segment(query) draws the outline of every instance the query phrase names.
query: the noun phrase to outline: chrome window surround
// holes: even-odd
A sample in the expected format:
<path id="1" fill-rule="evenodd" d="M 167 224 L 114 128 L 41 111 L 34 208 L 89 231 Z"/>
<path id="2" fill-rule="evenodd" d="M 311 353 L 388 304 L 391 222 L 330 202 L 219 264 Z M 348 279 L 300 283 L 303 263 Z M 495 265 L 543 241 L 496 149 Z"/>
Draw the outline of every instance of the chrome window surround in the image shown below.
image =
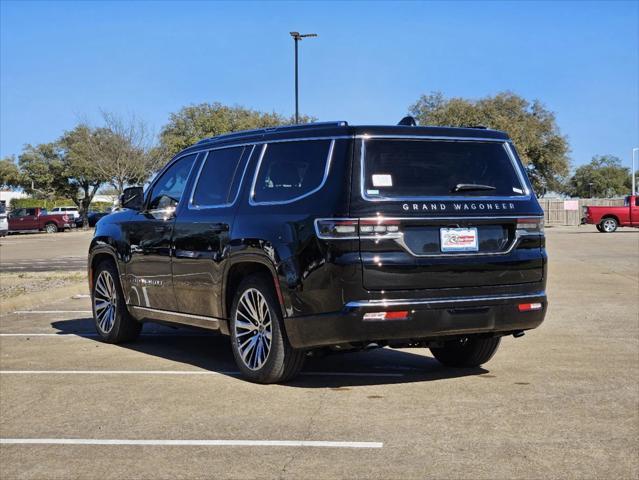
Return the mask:
<path id="1" fill-rule="evenodd" d="M 255 145 L 252 145 L 251 150 L 246 159 L 245 165 L 233 199 L 229 204 L 229 202 L 221 204 L 208 205 L 202 205 L 194 204 L 194 197 L 196 189 L 199 183 L 200 177 L 205 164 L 209 159 L 210 153 L 219 150 L 234 148 L 240 148 L 245 149 L 251 145 L 229 145 L 203 151 L 206 155 L 200 166 L 196 177 L 192 186 L 187 207 L 190 210 L 196 210 L 222 208 L 230 207 L 234 205 L 238 199 L 250 161 L 255 149 Z M 240 157 L 240 162 L 244 154 L 244 149 Z M 230 182 L 234 182 L 232 178 Z"/>
<path id="2" fill-rule="evenodd" d="M 329 174 L 332 161 L 335 142 L 337 137 L 331 137 L 320 139 L 316 138 L 294 139 L 290 139 L 287 141 L 301 141 L 326 140 L 331 139 L 326 160 L 323 178 L 318 186 L 310 191 L 288 200 L 268 201 L 259 202 L 254 200 L 256 182 L 259 175 L 263 159 L 269 143 L 276 143 L 274 142 L 265 142 L 254 173 L 249 196 L 249 203 L 251 206 L 270 205 L 280 205 L 293 203 L 309 196 L 317 192 L 323 188 L 327 180 Z"/>
<path id="3" fill-rule="evenodd" d="M 348 302 L 344 307 L 348 309 L 390 307 L 426 305 L 486 301 L 516 300 L 537 298 L 546 296 L 546 291 L 541 291 L 529 294 L 510 294 L 490 296 L 462 297 L 423 299 L 406 299 L 370 300 L 354 301 Z"/>
<path id="4" fill-rule="evenodd" d="M 367 201 L 374 202 L 403 201 L 422 201 L 426 200 L 457 201 L 473 199 L 474 200 L 492 200 L 494 201 L 507 199 L 514 200 L 527 200 L 531 198 L 531 193 L 527 183 L 517 161 L 509 141 L 502 139 L 489 138 L 457 137 L 431 136 L 403 135 L 357 135 L 356 138 L 362 140 L 360 158 L 360 193 L 362 198 Z M 509 158 L 519 180 L 524 194 L 515 196 L 434 196 L 412 197 L 370 197 L 365 194 L 365 163 L 366 141 L 371 139 L 424 140 L 432 140 L 456 142 L 496 142 L 502 144 Z"/>
<path id="5" fill-rule="evenodd" d="M 321 235 L 319 229 L 318 222 L 324 220 L 357 220 L 353 218 L 319 218 L 314 221 L 315 232 L 318 238 L 325 240 L 331 240 L 335 241 L 344 240 L 373 240 L 377 241 L 386 240 L 393 240 L 407 252 L 415 257 L 424 258 L 458 257 L 475 256 L 497 256 L 510 254 L 518 245 L 524 237 L 531 237 L 542 236 L 542 233 L 522 233 L 515 231 L 515 236 L 507 250 L 498 252 L 469 252 L 447 253 L 425 254 L 418 254 L 412 251 L 405 242 L 403 232 L 391 233 L 380 235 L 360 235 L 334 238 Z M 356 219 L 370 221 L 383 219 L 384 220 L 396 220 L 400 221 L 409 220 L 429 221 L 448 220 L 454 221 L 467 220 L 492 220 L 535 219 L 537 220 L 545 218 L 542 216 L 532 216 L 511 216 L 489 217 L 381 217 L 364 217 Z"/>

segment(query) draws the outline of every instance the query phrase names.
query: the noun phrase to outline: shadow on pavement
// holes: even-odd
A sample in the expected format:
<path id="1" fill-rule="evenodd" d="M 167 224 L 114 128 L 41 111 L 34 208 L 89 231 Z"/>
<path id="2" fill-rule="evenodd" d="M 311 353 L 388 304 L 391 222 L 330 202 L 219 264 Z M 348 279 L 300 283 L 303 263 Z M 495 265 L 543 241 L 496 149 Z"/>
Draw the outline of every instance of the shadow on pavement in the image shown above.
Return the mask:
<path id="1" fill-rule="evenodd" d="M 339 388 L 344 387 L 410 383 L 451 379 L 485 374 L 490 372 L 483 368 L 456 369 L 444 367 L 431 357 L 406 351 L 387 348 L 380 348 L 366 351 L 333 353 L 320 357 L 308 357 L 300 376 L 284 385 L 289 387 L 310 388 Z M 199 330 L 182 328 L 176 329 L 153 324 L 145 324 L 142 334 L 147 334 L 134 342 L 118 345 L 117 348 L 125 348 L 130 350 L 238 378 L 238 370 L 234 361 L 228 338 L 224 336 Z M 95 334 L 92 318 L 54 321 L 51 326 L 62 334 Z M 94 336 L 86 336 L 91 340 L 101 341 Z M 423 353 L 427 350 L 420 348 L 414 350 Z"/>

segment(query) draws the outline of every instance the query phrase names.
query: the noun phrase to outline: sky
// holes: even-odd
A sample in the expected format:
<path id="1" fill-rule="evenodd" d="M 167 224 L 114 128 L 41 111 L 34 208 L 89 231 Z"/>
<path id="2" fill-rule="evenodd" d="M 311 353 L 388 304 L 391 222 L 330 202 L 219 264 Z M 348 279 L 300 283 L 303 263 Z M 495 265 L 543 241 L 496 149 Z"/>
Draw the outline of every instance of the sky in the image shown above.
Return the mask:
<path id="1" fill-rule="evenodd" d="M 632 148 L 639 146 L 639 1 L 617 2 L 319 2 L 85 2 L 37 2 L 0 0 L 0 157 L 20 153 L 23 145 L 53 141 L 83 119 L 98 124 L 101 110 L 143 119 L 158 133 L 171 114 L 186 105 L 215 101 L 289 115 L 294 112 L 293 43 L 289 31 L 318 33 L 318 38 L 303 40 L 300 45 L 300 111 L 323 120 L 345 120 L 352 124 L 395 124 L 421 95 L 440 90 L 447 97 L 479 98 L 508 90 L 543 103 L 556 114 L 560 131 L 569 138 L 573 166 L 589 162 L 593 155 L 614 154 L 630 167 Z"/>

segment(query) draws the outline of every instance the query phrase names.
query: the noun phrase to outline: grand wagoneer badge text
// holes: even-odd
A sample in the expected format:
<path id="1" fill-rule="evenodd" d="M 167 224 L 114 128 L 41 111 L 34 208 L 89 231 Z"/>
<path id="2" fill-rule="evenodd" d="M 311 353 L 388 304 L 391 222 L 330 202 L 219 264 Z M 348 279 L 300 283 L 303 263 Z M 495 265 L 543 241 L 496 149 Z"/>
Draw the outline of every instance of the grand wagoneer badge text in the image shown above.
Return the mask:
<path id="1" fill-rule="evenodd" d="M 431 202 L 429 203 L 404 203 L 401 208 L 405 211 L 416 211 L 441 212 L 448 211 L 452 212 L 465 211 L 496 211 L 515 210 L 515 204 L 510 202 L 465 202 L 437 203 Z"/>

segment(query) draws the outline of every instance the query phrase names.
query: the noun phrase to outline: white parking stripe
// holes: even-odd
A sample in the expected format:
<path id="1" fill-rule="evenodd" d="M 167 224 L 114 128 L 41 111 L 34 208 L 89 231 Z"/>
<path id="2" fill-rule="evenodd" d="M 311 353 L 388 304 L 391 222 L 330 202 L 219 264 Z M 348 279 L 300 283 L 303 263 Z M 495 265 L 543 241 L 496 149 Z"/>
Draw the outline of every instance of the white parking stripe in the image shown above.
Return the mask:
<path id="1" fill-rule="evenodd" d="M 0 370 L 0 374 L 31 375 L 126 375 L 130 374 L 145 375 L 240 375 L 240 371 L 205 371 L 183 370 Z M 406 375 L 400 373 L 360 372 L 301 372 L 300 376 L 320 376 L 373 377 L 402 377 Z"/>
<path id="2" fill-rule="evenodd" d="M 11 313 L 18 314 L 46 314 L 69 313 L 73 313 L 92 314 L 92 310 L 41 310 L 43 311 L 37 310 L 19 310 Z"/>
<path id="3" fill-rule="evenodd" d="M 145 446 L 237 446 L 248 447 L 312 447 L 335 448 L 383 448 L 383 442 L 324 441 L 290 440 L 206 440 L 134 439 L 72 439 L 60 438 L 56 439 L 48 438 L 1 438 L 0 444 L 6 445 L 10 444 L 31 445 L 35 444 L 44 445 L 112 445 Z"/>

